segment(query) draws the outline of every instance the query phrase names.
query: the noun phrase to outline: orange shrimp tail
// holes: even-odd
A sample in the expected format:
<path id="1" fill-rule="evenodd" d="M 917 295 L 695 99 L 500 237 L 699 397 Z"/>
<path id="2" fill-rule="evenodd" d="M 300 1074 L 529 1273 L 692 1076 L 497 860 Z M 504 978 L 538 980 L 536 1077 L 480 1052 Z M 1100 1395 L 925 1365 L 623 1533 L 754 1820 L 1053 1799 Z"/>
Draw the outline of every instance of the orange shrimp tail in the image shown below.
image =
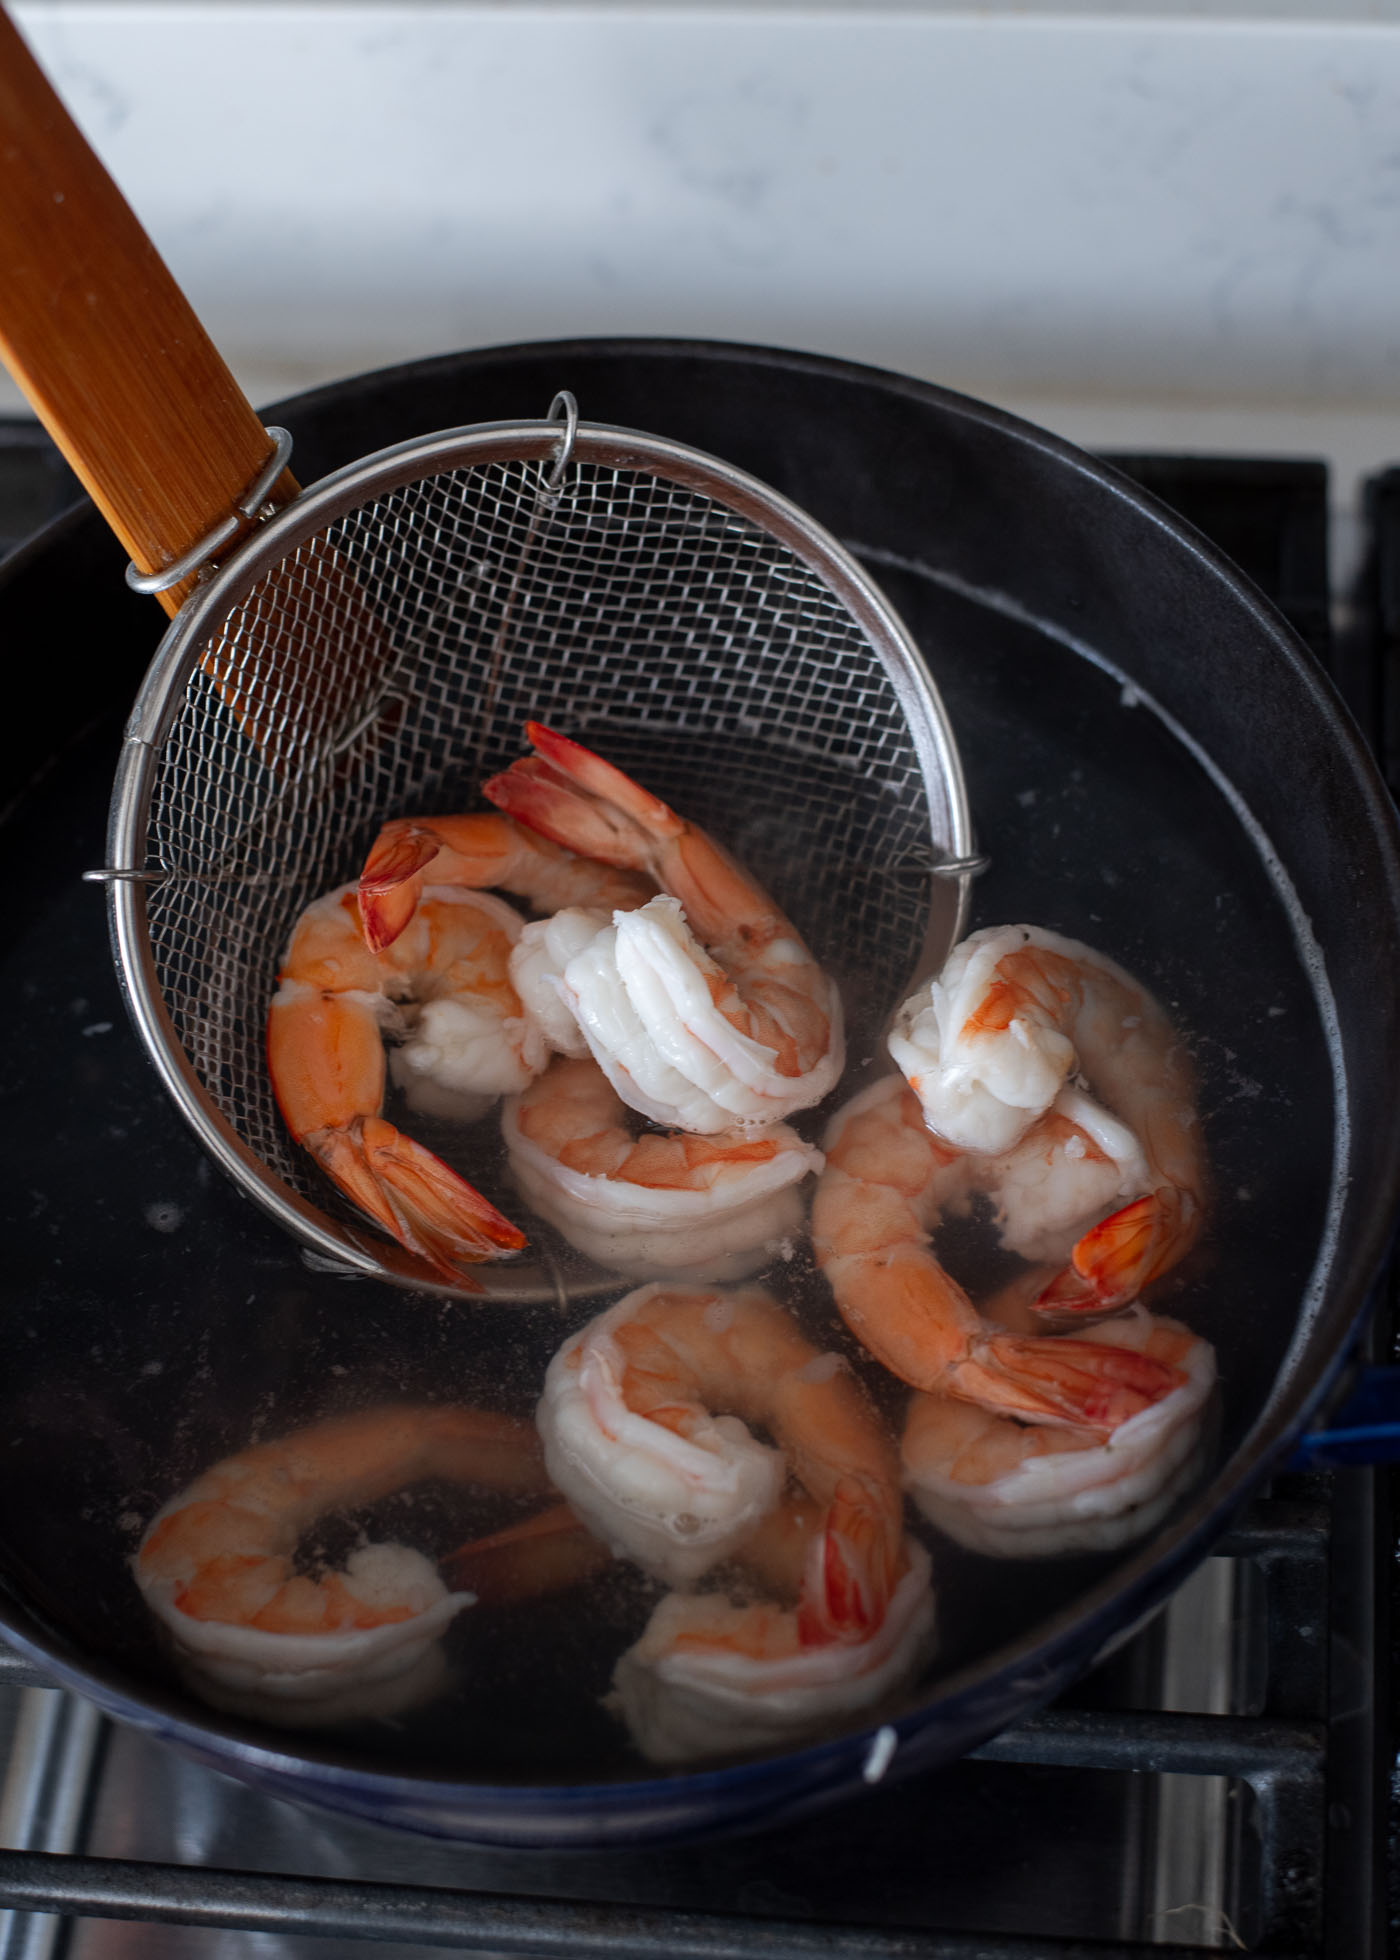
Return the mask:
<path id="1" fill-rule="evenodd" d="M 582 745 L 534 721 L 526 721 L 526 735 L 540 758 L 583 791 L 618 807 L 644 828 L 660 834 L 674 834 L 683 827 L 681 819 L 662 801 L 617 768 Z"/>
<path id="2" fill-rule="evenodd" d="M 314 1132 L 301 1140 L 341 1189 L 398 1241 L 449 1279 L 459 1281 L 463 1268 L 518 1251 L 527 1244 L 526 1236 L 467 1182 L 432 1153 L 380 1117 L 358 1117 L 344 1128 Z"/>
<path id="3" fill-rule="evenodd" d="M 401 819 L 385 825 L 371 849 L 360 876 L 357 898 L 365 941 L 376 954 L 394 943 L 413 917 L 420 897 L 423 870 L 439 855 L 440 843 L 430 830 Z"/>
<path id="4" fill-rule="evenodd" d="M 612 1562 L 612 1553 L 585 1528 L 567 1503 L 560 1503 L 522 1523 L 465 1544 L 439 1561 L 445 1581 L 455 1590 L 470 1590 L 481 1603 L 497 1605 L 524 1601 L 580 1585 Z"/>
<path id="5" fill-rule="evenodd" d="M 1032 1303 L 1038 1312 L 1104 1313 L 1128 1304 L 1151 1282 L 1175 1265 L 1191 1247 L 1199 1230 L 1200 1210 L 1190 1193 L 1163 1186 L 1121 1208 L 1091 1228 L 1073 1247 L 1070 1266 L 1055 1276 Z"/>
<path id="6" fill-rule="evenodd" d="M 669 807 L 610 764 L 581 745 L 532 721 L 525 729 L 538 754 L 520 760 L 482 786 L 489 802 L 531 829 L 585 857 L 630 869 L 644 869 L 651 862 L 658 840 L 679 834 L 684 827 Z"/>
<path id="7" fill-rule="evenodd" d="M 1002 1334 L 980 1343 L 972 1355 L 949 1371 L 945 1388 L 956 1398 L 1030 1423 L 1082 1429 L 1105 1437 L 1142 1410 L 1163 1399 L 1186 1379 L 1182 1371 L 1132 1350 L 1094 1342 L 1052 1337 L 1022 1337 Z"/>
<path id="8" fill-rule="evenodd" d="M 823 1529 L 811 1541 L 796 1618 L 800 1647 L 861 1643 L 882 1626 L 894 1588 L 898 1532 L 892 1538 L 889 1507 L 877 1505 L 855 1478 L 842 1479 L 827 1512 Z"/>

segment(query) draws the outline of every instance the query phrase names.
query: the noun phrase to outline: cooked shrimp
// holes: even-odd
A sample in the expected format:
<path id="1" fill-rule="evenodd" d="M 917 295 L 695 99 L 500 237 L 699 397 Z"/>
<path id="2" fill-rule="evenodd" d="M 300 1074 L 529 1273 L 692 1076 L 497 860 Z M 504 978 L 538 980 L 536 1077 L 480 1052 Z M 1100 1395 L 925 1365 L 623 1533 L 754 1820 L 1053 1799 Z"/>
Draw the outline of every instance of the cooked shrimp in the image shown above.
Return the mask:
<path id="1" fill-rule="evenodd" d="M 894 1451 L 860 1387 L 837 1356 L 814 1349 L 787 1313 L 764 1291 L 652 1285 L 640 1288 L 568 1340 L 550 1365 L 537 1420 L 550 1473 L 575 1512 L 598 1537 L 674 1587 L 687 1587 L 729 1557 L 781 1568 L 797 1547 L 803 1571 L 795 1605 L 669 1594 L 614 1674 L 618 1705 L 639 1747 L 654 1761 L 677 1761 L 761 1745 L 766 1736 L 794 1736 L 879 1699 L 920 1662 L 929 1645 L 933 1613 L 926 1554 L 906 1541 Z M 804 1495 L 808 1520 L 787 1516 L 770 1547 L 756 1542 L 784 1505 L 788 1470 Z M 758 1442 L 748 1424 L 766 1428 L 777 1448 Z"/>
<path id="2" fill-rule="evenodd" d="M 523 1234 L 448 1166 L 381 1117 L 387 1070 L 381 1030 L 401 1023 L 399 1000 L 420 1002 L 416 1030 L 403 1051 L 408 1076 L 432 1074 L 445 1090 L 491 1094 L 522 1086 L 549 1051 L 533 1037 L 508 978 L 509 952 L 520 923 L 508 906 L 488 897 L 451 890 L 429 893 L 408 931 L 383 956 L 371 953 L 361 937 L 354 886 L 346 886 L 308 905 L 294 929 L 268 1015 L 267 1048 L 272 1083 L 286 1126 L 344 1192 L 383 1229 L 450 1279 L 461 1279 L 463 1267 L 504 1256 L 526 1244 Z"/>
<path id="3" fill-rule="evenodd" d="M 804 1207 L 799 1185 L 823 1160 L 786 1125 L 774 1125 L 756 1133 L 737 1129 L 705 1137 L 681 1132 L 633 1136 L 626 1109 L 602 1070 L 591 1060 L 560 1059 L 505 1108 L 503 1126 L 512 1172 L 527 1203 L 589 1257 L 626 1276 L 664 1275 L 702 1281 L 737 1279 L 756 1271 L 801 1229 Z"/>
<path id="4" fill-rule="evenodd" d="M 552 1478 L 587 1526 L 614 1549 L 675 1586 L 689 1584 L 740 1547 L 780 1500 L 789 1469 L 818 1505 L 829 1504 L 842 1480 L 869 1490 L 895 1547 L 900 1535 L 899 1473 L 894 1453 L 857 1382 L 834 1355 L 822 1355 L 802 1334 L 789 1314 L 760 1287 L 733 1290 L 660 1283 L 640 1287 L 568 1339 L 550 1364 L 536 1418 Z M 772 1434 L 778 1447 L 759 1442 L 747 1426 L 756 1422 Z"/>
<path id="5" fill-rule="evenodd" d="M 839 993 L 768 895 L 704 832 L 585 748 L 533 722 L 526 729 L 537 752 L 484 785 L 486 797 L 521 821 L 590 858 L 650 875 L 666 895 L 616 917 L 566 964 L 564 995 L 595 1056 L 626 1103 L 654 1121 L 702 1133 L 723 1131 L 737 1121 L 766 1124 L 820 1101 L 840 1076 L 845 1056 Z"/>
<path id="6" fill-rule="evenodd" d="M 1063 1088 L 1045 1113 L 1009 1151 L 994 1157 L 968 1157 L 967 1172 L 970 1183 L 993 1198 L 1001 1245 L 1029 1261 L 1064 1261 L 1077 1239 L 1106 1213 L 1149 1188 L 1150 1175 L 1144 1154 L 1132 1132 L 1079 1089 Z"/>
<path id="7" fill-rule="evenodd" d="M 1010 1148 L 1051 1105 L 1064 1084 L 1075 1073 L 1139 1141 L 1146 1166 L 1145 1190 L 1079 1240 L 1069 1268 L 1049 1284 L 1040 1303 L 1045 1310 L 1103 1312 L 1125 1304 L 1185 1255 L 1199 1234 L 1205 1178 L 1191 1068 L 1180 1041 L 1158 1003 L 1125 970 L 1087 946 L 1036 927 L 1008 926 L 976 932 L 954 949 L 940 975 L 903 1005 L 889 1043 L 891 1053 L 918 1096 L 927 1124 L 938 1136 L 962 1149 L 995 1154 Z"/>
<path id="8" fill-rule="evenodd" d="M 1084 1331 L 1083 1342 L 1145 1355 L 1177 1372 L 1180 1384 L 1100 1440 L 1091 1433 L 1024 1425 L 1010 1416 L 936 1393 L 913 1396 L 902 1443 L 907 1485 L 927 1518 L 964 1545 L 994 1556 L 1031 1557 L 1114 1549 L 1154 1528 L 1200 1469 L 1203 1417 L 1216 1374 L 1212 1347 L 1173 1321 L 1151 1317 L 1140 1309 L 1131 1316 Z"/>
<path id="9" fill-rule="evenodd" d="M 824 1141 L 826 1161 L 813 1204 L 812 1243 L 844 1319 L 864 1345 L 905 1382 L 1031 1422 L 1081 1430 L 1102 1440 L 1139 1412 L 1164 1399 L 1182 1380 L 1177 1367 L 1113 1345 L 1052 1337 L 1022 1337 L 991 1328 L 939 1262 L 930 1243 L 929 1233 L 945 1207 L 963 1202 L 979 1176 L 979 1160 L 935 1137 L 926 1126 L 915 1094 L 893 1075 L 871 1085 L 833 1118 Z"/>
<path id="10" fill-rule="evenodd" d="M 655 893 L 650 878 L 575 854 L 494 810 L 469 814 L 395 819 L 384 825 L 369 853 L 359 881 L 359 901 L 366 943 L 377 952 L 391 945 L 412 919 L 429 873 L 433 886 L 506 890 L 522 898 L 538 911 L 552 914 L 566 907 L 596 907 L 607 913 L 637 906 Z"/>
<path id="11" fill-rule="evenodd" d="M 814 1545 L 811 1569 L 796 1610 L 760 1602 L 740 1605 L 721 1594 L 668 1593 L 658 1605 L 640 1639 L 620 1657 L 614 1672 L 612 1702 L 642 1754 L 655 1763 L 680 1764 L 789 1746 L 844 1721 L 873 1714 L 918 1672 L 934 1648 L 935 1612 L 929 1556 L 912 1538 L 904 1541 L 902 1574 L 894 1580 L 878 1620 L 804 1617 L 822 1597 L 821 1572 L 827 1561 L 838 1569 L 853 1556 L 842 1537 L 857 1519 L 844 1511 L 839 1494 Z"/>
<path id="12" fill-rule="evenodd" d="M 609 923 L 609 915 L 599 909 L 574 906 L 524 925 L 510 958 L 510 978 L 526 1010 L 554 1052 L 581 1059 L 589 1054 L 589 1046 L 569 1004 L 563 976 L 570 959 L 583 952 Z"/>
<path id="13" fill-rule="evenodd" d="M 505 1416 L 451 1406 L 398 1406 L 324 1421 L 223 1459 L 165 1504 L 148 1526 L 134 1561 L 135 1578 L 148 1605 L 171 1634 L 191 1687 L 214 1705 L 290 1725 L 308 1725 L 394 1711 L 428 1697 L 444 1678 L 438 1637 L 473 1595 L 448 1591 L 428 1557 L 400 1543 L 366 1543 L 351 1553 L 342 1571 L 297 1572 L 293 1560 L 300 1539 L 317 1520 L 334 1511 L 356 1509 L 419 1481 L 437 1479 L 520 1493 L 546 1492 L 548 1484 L 533 1428 Z"/>

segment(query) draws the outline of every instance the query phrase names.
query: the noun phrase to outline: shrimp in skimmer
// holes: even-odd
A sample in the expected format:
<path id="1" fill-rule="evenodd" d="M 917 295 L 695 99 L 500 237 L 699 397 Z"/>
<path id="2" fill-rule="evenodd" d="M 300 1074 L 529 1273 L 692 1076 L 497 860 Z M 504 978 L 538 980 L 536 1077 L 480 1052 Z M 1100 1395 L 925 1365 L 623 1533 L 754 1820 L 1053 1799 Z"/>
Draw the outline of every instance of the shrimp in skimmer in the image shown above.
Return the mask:
<path id="1" fill-rule="evenodd" d="M 293 1563 L 299 1540 L 322 1516 L 367 1505 L 406 1486 L 432 1479 L 527 1495 L 549 1491 L 533 1427 L 505 1416 L 458 1407 L 404 1405 L 330 1419 L 224 1458 L 165 1504 L 147 1527 L 133 1565 L 145 1602 L 171 1635 L 191 1689 L 216 1706 L 287 1725 L 308 1726 L 396 1711 L 428 1697 L 444 1679 L 439 1637 L 473 1594 L 447 1589 L 431 1559 L 401 1543 L 363 1543 L 340 1571 L 298 1572 Z"/>
<path id="2" fill-rule="evenodd" d="M 521 923 L 509 907 L 490 897 L 453 890 L 427 893 L 409 929 L 382 956 L 370 952 L 362 937 L 354 887 L 347 886 L 308 905 L 294 929 L 268 1015 L 266 1048 L 274 1093 L 291 1134 L 368 1217 L 450 1280 L 461 1280 L 465 1266 L 506 1256 L 526 1244 L 523 1234 L 463 1178 L 381 1116 L 387 1079 L 383 1034 L 400 1026 L 402 1000 L 422 1002 L 417 1031 L 404 1051 L 411 1076 L 436 1074 L 440 1088 L 491 1095 L 521 1086 L 548 1054 L 544 1043 L 531 1052 L 531 1030 L 508 978 L 509 953 Z"/>
<path id="3" fill-rule="evenodd" d="M 1184 1256 L 1198 1236 L 1202 1217 L 1204 1168 L 1190 1062 L 1159 1003 L 1124 970 L 1090 947 L 1040 928 L 1020 925 L 980 930 L 954 949 L 938 977 L 904 1003 L 889 1042 L 890 1052 L 917 1095 L 926 1121 L 937 1136 L 959 1149 L 995 1154 L 1009 1149 L 1047 1111 L 1070 1078 L 1077 1075 L 1137 1139 L 1145 1159 L 1143 1190 L 1080 1238 L 1068 1267 L 1046 1285 L 1038 1305 L 1056 1313 L 1103 1313 L 1124 1305 Z"/>
<path id="4" fill-rule="evenodd" d="M 703 1282 L 742 1278 L 762 1267 L 802 1227 L 804 1206 L 799 1186 L 822 1165 L 822 1157 L 786 1125 L 776 1124 L 757 1132 L 737 1130 L 702 1136 L 682 1132 L 634 1134 L 624 1105 L 602 1070 L 592 1060 L 559 1058 L 504 1110 L 503 1129 L 513 1175 L 526 1201 L 587 1256 L 627 1276 L 639 1278 L 664 1274 Z"/>
<path id="5" fill-rule="evenodd" d="M 562 978 L 563 993 L 591 1049 L 625 1102 L 656 1122 L 705 1134 L 725 1130 L 737 1121 L 766 1124 L 819 1102 L 839 1078 L 845 1058 L 838 991 L 771 899 L 711 838 L 607 762 L 569 739 L 531 721 L 526 730 L 536 751 L 484 785 L 486 797 L 515 818 L 584 856 L 650 876 L 665 895 L 620 914 L 567 963 Z"/>
<path id="6" fill-rule="evenodd" d="M 426 885 L 501 890 L 517 895 L 540 913 L 553 914 L 567 907 L 599 908 L 605 913 L 638 906 L 653 895 L 656 887 L 648 877 L 581 856 L 496 810 L 459 815 L 393 819 L 382 827 L 362 869 L 358 890 L 365 940 L 374 952 L 390 947 L 413 917 Z"/>

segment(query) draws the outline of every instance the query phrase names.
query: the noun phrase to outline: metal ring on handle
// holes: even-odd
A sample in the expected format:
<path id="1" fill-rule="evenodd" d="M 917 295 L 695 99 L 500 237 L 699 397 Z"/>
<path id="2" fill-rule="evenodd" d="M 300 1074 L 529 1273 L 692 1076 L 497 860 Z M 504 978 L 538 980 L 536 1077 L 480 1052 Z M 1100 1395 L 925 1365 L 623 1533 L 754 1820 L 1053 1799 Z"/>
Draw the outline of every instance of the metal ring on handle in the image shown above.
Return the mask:
<path id="1" fill-rule="evenodd" d="M 267 427 L 265 432 L 274 445 L 273 452 L 250 488 L 232 511 L 182 556 L 158 572 L 143 575 L 131 561 L 126 568 L 125 583 L 133 590 L 146 595 L 158 594 L 179 585 L 236 535 L 247 520 L 256 516 L 269 491 L 286 466 L 292 453 L 293 439 L 288 431 L 279 427 Z"/>

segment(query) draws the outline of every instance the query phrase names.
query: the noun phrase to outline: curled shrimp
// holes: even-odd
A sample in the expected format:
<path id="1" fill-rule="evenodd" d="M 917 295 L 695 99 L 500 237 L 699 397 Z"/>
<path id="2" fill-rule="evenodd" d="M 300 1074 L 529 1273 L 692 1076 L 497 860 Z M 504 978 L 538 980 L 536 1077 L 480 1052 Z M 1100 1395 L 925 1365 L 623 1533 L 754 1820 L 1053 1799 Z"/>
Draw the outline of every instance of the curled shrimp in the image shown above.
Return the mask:
<path id="1" fill-rule="evenodd" d="M 464 1179 L 381 1116 L 387 1073 L 382 1031 L 398 1024 L 403 999 L 422 1002 L 414 1038 L 403 1050 L 410 1077 L 435 1074 L 446 1091 L 494 1094 L 521 1085 L 548 1052 L 542 1043 L 532 1058 L 530 1030 L 508 978 L 508 958 L 520 921 L 500 900 L 453 890 L 427 894 L 409 930 L 382 956 L 368 951 L 361 934 L 354 886 L 347 886 L 308 905 L 293 931 L 266 1024 L 269 1071 L 280 1110 L 292 1135 L 363 1212 L 448 1279 L 460 1280 L 463 1267 L 508 1255 L 526 1244 L 523 1234 Z"/>
<path id="2" fill-rule="evenodd" d="M 703 1136 L 679 1132 L 634 1136 L 627 1110 L 604 1073 L 591 1059 L 560 1059 L 504 1108 L 503 1130 L 515 1183 L 534 1211 L 554 1224 L 578 1250 L 625 1276 L 640 1278 L 660 1274 L 699 1281 L 737 1279 L 755 1271 L 801 1228 L 803 1216 L 802 1181 L 821 1167 L 822 1157 L 785 1125 L 772 1125 L 757 1133 L 738 1130 Z"/>
<path id="3" fill-rule="evenodd" d="M 895 1546 L 899 1538 L 899 1465 L 857 1382 L 833 1355 L 822 1355 L 802 1334 L 789 1314 L 765 1290 L 656 1283 L 639 1288 L 569 1338 L 550 1363 L 536 1419 L 551 1476 L 579 1516 L 605 1543 L 672 1585 L 688 1585 L 739 1548 L 780 1500 L 789 1469 L 818 1503 L 828 1502 L 842 1477 L 869 1487 L 881 1503 Z M 777 1447 L 760 1442 L 750 1431 L 755 1423 L 774 1435 Z"/>
<path id="4" fill-rule="evenodd" d="M 568 907 L 599 907 L 605 913 L 640 905 L 656 890 L 650 878 L 575 854 L 503 814 L 489 812 L 391 820 L 382 827 L 362 869 L 358 891 L 365 941 L 374 952 L 390 947 L 413 917 L 430 873 L 432 886 L 506 890 L 522 898 L 538 911 L 551 914 Z"/>
<path id="5" fill-rule="evenodd" d="M 523 823 L 592 859 L 648 874 L 665 894 L 619 916 L 567 962 L 562 979 L 565 996 L 590 1048 L 625 1102 L 655 1122 L 703 1133 L 725 1130 L 735 1122 L 770 1123 L 818 1102 L 838 1080 L 845 1060 L 839 993 L 772 900 L 706 833 L 581 745 L 532 722 L 526 730 L 536 751 L 484 785 L 486 797 Z"/>
<path id="6" fill-rule="evenodd" d="M 914 1089 L 930 1130 L 961 1149 L 994 1154 L 1007 1150 L 1047 1111 L 1071 1076 L 1078 1075 L 1140 1143 L 1144 1161 L 1144 1189 L 1079 1239 L 1068 1267 L 1047 1284 L 1038 1303 L 1047 1312 L 1103 1313 L 1124 1305 L 1189 1252 L 1200 1230 L 1205 1176 L 1191 1066 L 1160 1004 L 1124 970 L 1088 946 L 1034 926 L 1008 926 L 976 932 L 955 948 L 938 977 L 904 1003 L 889 1041 L 890 1053 Z"/>
<path id="7" fill-rule="evenodd" d="M 1029 1422 L 1082 1431 L 1102 1439 L 1180 1385 L 1176 1366 L 1111 1345 L 1056 1337 L 1023 1337 L 989 1326 L 935 1255 L 929 1235 L 944 1209 L 964 1202 L 979 1173 L 979 1160 L 935 1137 L 924 1123 L 917 1097 L 901 1078 L 891 1075 L 868 1087 L 833 1118 L 824 1141 L 826 1166 L 818 1182 L 811 1225 L 813 1247 L 844 1319 L 864 1345 L 898 1376 L 912 1385 Z"/>
<path id="8" fill-rule="evenodd" d="M 905 1538 L 897 1461 L 865 1394 L 837 1356 L 817 1351 L 773 1298 L 754 1286 L 732 1291 L 658 1284 L 640 1288 L 567 1341 L 550 1366 L 536 1418 L 552 1478 L 589 1530 L 675 1588 L 688 1588 L 720 1562 L 736 1556 L 771 1571 L 800 1560 L 798 1595 L 793 1605 L 673 1591 L 661 1601 L 640 1640 L 620 1658 L 614 1678 L 616 1703 L 641 1751 L 654 1761 L 676 1762 L 757 1747 L 770 1737 L 790 1738 L 882 1699 L 920 1663 L 930 1647 L 933 1614 L 927 1555 Z M 764 1426 L 778 1447 L 758 1442 L 748 1425 Z M 785 1490 L 790 1472 L 803 1498 Z"/>
<path id="9" fill-rule="evenodd" d="M 1138 1312 L 1084 1331 L 1083 1342 L 1141 1354 L 1176 1371 L 1180 1382 L 1160 1400 L 1149 1404 L 1107 1436 L 1030 1425 L 938 1392 L 914 1395 L 902 1439 L 906 1482 L 923 1514 L 960 1543 L 992 1556 L 1029 1557 L 1112 1550 L 1153 1529 L 1200 1470 L 1204 1411 L 1216 1377 L 1213 1349 L 1178 1323 Z"/>
<path id="10" fill-rule="evenodd" d="M 362 1507 L 411 1484 L 438 1479 L 527 1495 L 549 1490 L 537 1439 L 531 1426 L 504 1416 L 453 1406 L 400 1406 L 326 1420 L 223 1459 L 165 1504 L 149 1523 L 132 1565 L 144 1601 L 170 1634 L 191 1689 L 215 1706 L 287 1725 L 308 1726 L 398 1711 L 429 1697 L 444 1681 L 439 1636 L 474 1595 L 447 1589 L 431 1560 L 403 1543 L 362 1543 L 340 1571 L 298 1572 L 292 1562 L 302 1535 L 328 1513 Z"/>

